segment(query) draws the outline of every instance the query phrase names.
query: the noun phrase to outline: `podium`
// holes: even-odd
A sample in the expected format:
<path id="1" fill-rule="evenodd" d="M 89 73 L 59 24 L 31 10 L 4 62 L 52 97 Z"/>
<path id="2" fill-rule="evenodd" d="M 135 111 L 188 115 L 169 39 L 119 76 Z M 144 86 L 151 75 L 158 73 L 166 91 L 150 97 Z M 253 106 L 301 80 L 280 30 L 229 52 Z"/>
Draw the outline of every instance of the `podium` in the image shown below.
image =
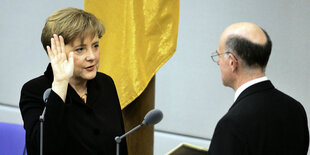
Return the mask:
<path id="1" fill-rule="evenodd" d="M 187 143 L 182 143 L 180 144 L 175 148 L 166 154 L 167 155 L 207 155 L 207 153 L 208 149 L 204 147 L 199 146 Z"/>

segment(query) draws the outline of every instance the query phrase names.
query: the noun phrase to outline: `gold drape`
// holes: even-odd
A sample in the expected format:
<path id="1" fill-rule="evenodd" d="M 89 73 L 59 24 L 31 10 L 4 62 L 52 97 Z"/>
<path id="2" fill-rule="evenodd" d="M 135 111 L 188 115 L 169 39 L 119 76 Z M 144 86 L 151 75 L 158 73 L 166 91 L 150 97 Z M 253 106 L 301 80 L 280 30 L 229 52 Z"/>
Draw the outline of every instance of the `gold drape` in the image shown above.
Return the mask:
<path id="1" fill-rule="evenodd" d="M 106 32 L 100 41 L 100 50 L 101 50 L 99 71 L 106 73 L 112 77 L 116 85 L 122 109 L 125 107 L 140 95 L 146 87 L 151 79 L 162 65 L 173 55 L 176 49 L 179 15 L 179 0 L 85 0 L 84 3 L 85 10 L 94 14 L 105 26 Z"/>

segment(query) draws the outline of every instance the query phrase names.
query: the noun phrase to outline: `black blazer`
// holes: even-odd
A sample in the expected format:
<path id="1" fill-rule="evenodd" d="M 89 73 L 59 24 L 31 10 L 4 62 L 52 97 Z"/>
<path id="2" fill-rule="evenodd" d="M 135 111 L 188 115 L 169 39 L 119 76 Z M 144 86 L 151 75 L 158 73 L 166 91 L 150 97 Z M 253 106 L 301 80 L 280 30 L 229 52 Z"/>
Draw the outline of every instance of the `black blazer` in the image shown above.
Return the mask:
<path id="1" fill-rule="evenodd" d="M 270 81 L 264 81 L 251 86 L 242 92 L 228 112 L 217 124 L 209 149 L 208 155 L 306 155 L 308 150 L 309 142 L 309 136 L 306 113 L 302 105 L 297 101 L 276 89 L 274 87 Z"/>
<path id="2" fill-rule="evenodd" d="M 42 95 L 47 88 L 51 88 L 53 77 L 51 66 L 49 65 L 46 71 L 43 75 L 28 82 L 24 85 L 21 91 L 20 108 L 26 131 L 26 143 L 28 155 L 34 155 L 39 154 L 39 138 L 40 132 L 39 116 L 41 115 L 44 108 L 46 105 L 46 110 L 44 126 L 44 142 L 43 149 L 45 155 L 51 154 L 54 155 L 67 154 L 104 155 L 116 154 L 116 144 L 114 138 L 117 136 L 124 134 L 123 120 L 118 97 L 113 80 L 107 75 L 98 72 L 95 78 L 87 82 L 88 95 L 86 105 L 73 88 L 69 84 L 65 104 L 62 100 L 55 92 L 51 91 L 50 95 L 46 104 L 43 101 Z M 120 154 L 127 154 L 126 140 L 125 139 L 121 142 L 120 149 Z"/>

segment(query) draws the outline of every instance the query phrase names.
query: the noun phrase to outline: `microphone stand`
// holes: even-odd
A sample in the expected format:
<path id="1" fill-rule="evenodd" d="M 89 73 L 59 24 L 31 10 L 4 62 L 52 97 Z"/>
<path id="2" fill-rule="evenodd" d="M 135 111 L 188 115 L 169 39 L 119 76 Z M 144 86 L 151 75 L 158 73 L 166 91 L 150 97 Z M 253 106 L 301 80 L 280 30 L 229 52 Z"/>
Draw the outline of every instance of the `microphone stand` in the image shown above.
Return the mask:
<path id="1" fill-rule="evenodd" d="M 46 104 L 42 113 L 39 118 L 40 124 L 40 155 L 43 155 L 43 125 L 45 116 L 46 108 Z M 52 88 L 48 88 L 47 91 L 46 89 L 43 95 L 43 100 L 45 104 L 47 103 L 49 95 L 50 95 L 51 89 Z"/>
<path id="2" fill-rule="evenodd" d="M 41 114 L 39 118 L 40 124 L 40 155 L 43 155 L 43 126 L 45 114 L 46 106 L 43 111 L 42 116 Z"/>
<path id="3" fill-rule="evenodd" d="M 123 138 L 130 134 L 131 133 L 138 129 L 145 124 L 142 123 L 141 124 L 132 129 L 128 132 L 121 136 L 120 137 L 118 136 L 115 137 L 116 145 L 116 150 L 117 148 L 116 152 L 116 155 L 119 155 L 119 145 L 122 139 Z"/>
<path id="4" fill-rule="evenodd" d="M 141 127 L 141 126 L 146 125 L 154 125 L 161 121 L 163 117 L 163 115 L 161 111 L 157 109 L 152 109 L 154 110 L 149 111 L 144 118 L 144 119 L 141 124 L 140 124 L 134 128 L 130 130 L 130 131 L 119 137 L 120 136 L 116 136 L 115 138 L 116 144 L 116 155 L 119 155 L 119 145 L 122 139 L 123 138 L 127 136 L 128 135 Z"/>

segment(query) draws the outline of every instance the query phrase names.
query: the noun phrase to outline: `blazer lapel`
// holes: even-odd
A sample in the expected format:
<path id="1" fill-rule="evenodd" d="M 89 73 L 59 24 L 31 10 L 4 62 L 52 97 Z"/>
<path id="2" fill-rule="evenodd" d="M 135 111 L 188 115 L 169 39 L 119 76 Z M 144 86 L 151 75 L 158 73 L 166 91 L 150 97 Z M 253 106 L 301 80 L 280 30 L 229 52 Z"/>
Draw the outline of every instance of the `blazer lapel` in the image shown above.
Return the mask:
<path id="1" fill-rule="evenodd" d="M 99 96 L 98 92 L 100 92 L 100 88 L 99 87 L 97 83 L 96 85 L 97 75 L 94 79 L 90 80 L 88 80 L 87 85 L 87 103 L 89 106 L 93 106 L 94 102 L 95 104 L 97 99 L 98 99 L 98 94 Z"/>

